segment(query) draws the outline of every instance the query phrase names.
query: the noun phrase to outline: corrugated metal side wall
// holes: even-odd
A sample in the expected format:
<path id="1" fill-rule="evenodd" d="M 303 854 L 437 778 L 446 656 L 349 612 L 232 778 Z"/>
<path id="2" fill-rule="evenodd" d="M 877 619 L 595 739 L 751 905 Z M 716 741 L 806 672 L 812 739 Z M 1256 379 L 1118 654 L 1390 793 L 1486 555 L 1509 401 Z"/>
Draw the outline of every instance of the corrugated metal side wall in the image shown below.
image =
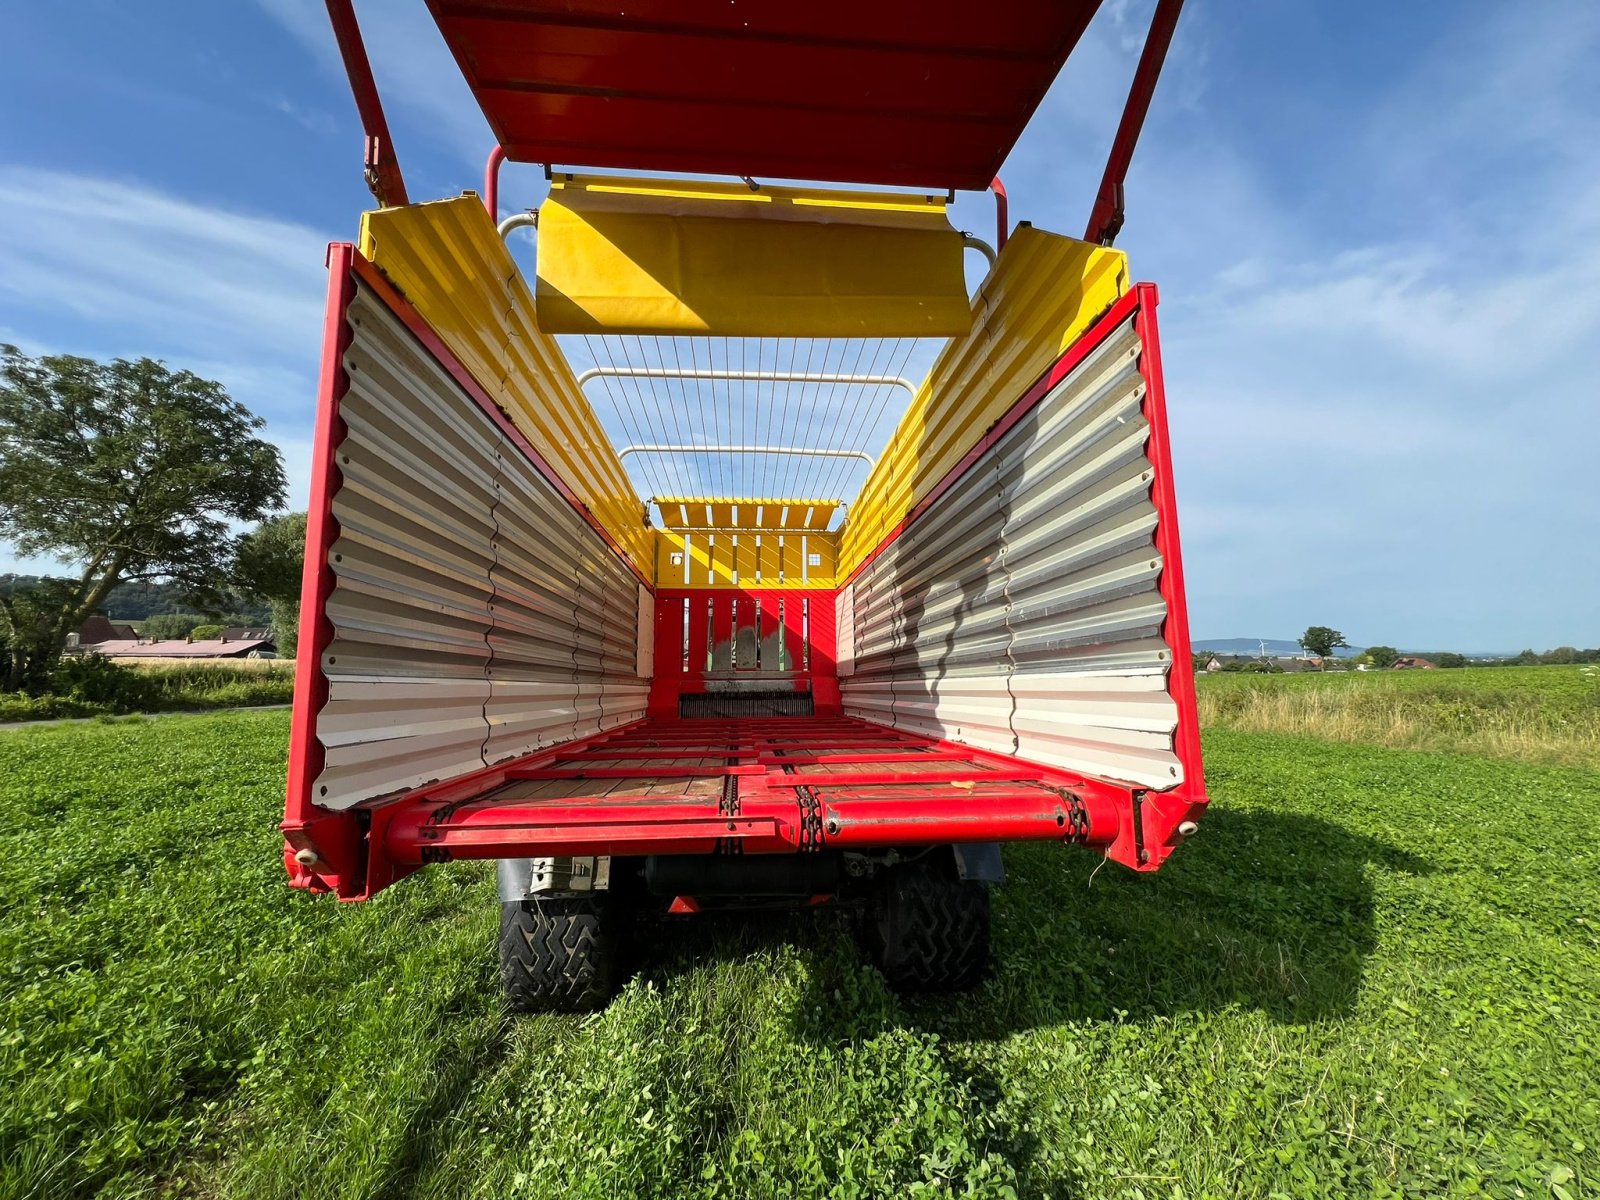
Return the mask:
<path id="1" fill-rule="evenodd" d="M 1129 289 L 1127 261 L 1122 252 L 1024 226 L 1016 228 L 973 301 L 973 326 L 969 334 L 948 341 L 866 480 L 839 537 L 839 574 L 847 577 L 900 521 L 935 487 L 1034 380 Z"/>
<path id="2" fill-rule="evenodd" d="M 361 250 L 418 310 L 479 384 L 494 400 L 647 577 L 651 570 L 653 545 L 642 517 L 643 505 L 554 338 L 537 328 L 533 297 L 492 220 L 476 197 L 468 196 L 370 212 L 363 215 Z"/>
<path id="3" fill-rule="evenodd" d="M 852 619 L 853 670 L 840 684 L 846 713 L 911 731 L 943 737 L 1107 780 L 1160 790 L 1182 782 L 1182 767 L 1172 747 L 1178 712 L 1165 687 L 1172 651 L 1161 636 L 1167 608 L 1158 590 L 1161 562 L 1152 541 L 1156 523 L 1138 334 L 1130 317 L 972 465 L 953 485 L 863 570 L 839 598 L 839 613 Z"/>
<path id="4" fill-rule="evenodd" d="M 316 724 L 327 758 L 316 784 L 316 802 L 335 809 L 469 772 L 553 743 L 581 737 L 643 716 L 648 683 L 638 676 L 639 587 L 617 556 L 368 288 L 360 286 L 348 313 L 353 336 L 343 361 L 351 383 L 339 409 L 348 433 L 336 451 L 342 483 L 332 502 L 340 534 L 330 550 L 335 585 L 326 610 L 335 634 L 322 659 L 331 695 Z"/>

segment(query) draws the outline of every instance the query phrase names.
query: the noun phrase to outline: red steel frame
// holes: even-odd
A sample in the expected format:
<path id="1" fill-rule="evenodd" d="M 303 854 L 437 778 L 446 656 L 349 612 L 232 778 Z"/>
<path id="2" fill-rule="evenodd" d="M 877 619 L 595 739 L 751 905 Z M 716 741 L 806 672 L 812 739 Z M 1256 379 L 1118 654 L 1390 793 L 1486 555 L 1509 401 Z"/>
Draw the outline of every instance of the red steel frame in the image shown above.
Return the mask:
<path id="1" fill-rule="evenodd" d="M 1184 0 L 1158 0 L 1107 162 L 1083 240 L 1103 245 L 1112 244 L 1124 221 L 1124 184 Z"/>
<path id="2" fill-rule="evenodd" d="M 718 683 L 745 681 L 756 685 L 770 681 L 772 689 L 810 692 L 817 715 L 837 715 L 840 711 L 836 663 L 836 588 L 655 588 L 655 663 L 649 706 L 651 717 L 668 718 L 678 714 L 680 696 L 714 691 Z M 787 666 L 781 673 L 771 666 L 735 668 L 713 673 L 704 665 L 712 646 L 732 644 L 739 629 L 751 629 L 762 643 L 772 645 L 779 632 L 780 613 Z"/>
<path id="3" fill-rule="evenodd" d="M 326 0 L 326 6 L 356 103 L 365 134 L 365 173 L 369 188 L 381 206 L 402 206 L 409 203 L 403 177 L 393 145 L 382 103 L 351 0 Z"/>
<path id="4" fill-rule="evenodd" d="M 734 841 L 751 853 L 1056 838 L 1103 848 L 1108 856 L 1138 869 L 1153 869 L 1171 852 L 1205 802 L 1161 368 L 1154 285 L 1139 284 L 1064 353 L 856 570 L 860 570 L 954 484 L 959 476 L 1131 315 L 1140 333 L 1157 525 L 1154 543 L 1165 561 L 1159 587 L 1168 609 L 1164 635 L 1174 657 L 1167 684 L 1180 714 L 1174 745 L 1186 775 L 1180 787 L 1157 794 L 840 716 L 834 666 L 833 589 L 659 589 L 659 600 L 721 594 L 740 604 L 759 597 L 812 598 L 811 659 L 803 673 L 817 700 L 817 717 L 677 721 L 675 695 L 705 685 L 705 670 L 666 672 L 650 718 L 368 806 L 334 812 L 317 804 L 313 791 L 324 762 L 314 725 L 329 695 L 321 660 L 334 634 L 324 611 L 334 583 L 329 551 L 338 533 L 331 505 L 340 483 L 335 452 L 344 432 L 338 409 L 349 383 L 341 362 L 351 335 L 345 315 L 358 281 L 378 295 L 479 406 L 626 562 L 621 551 L 413 308 L 348 244 L 329 247 L 330 283 L 317 417 L 300 637 L 284 831 L 291 884 L 361 900 L 429 861 L 552 854 L 702 853 Z M 494 799 L 493 793 L 514 783 L 592 779 L 602 795 L 559 800 Z M 716 796 L 692 795 L 691 782 L 720 781 Z M 733 812 L 723 791 L 729 779 L 737 790 Z M 681 647 L 681 629 L 657 643 Z M 804 768 L 825 765 L 832 773 L 808 776 Z M 628 779 L 643 785 L 639 795 L 628 794 Z"/>

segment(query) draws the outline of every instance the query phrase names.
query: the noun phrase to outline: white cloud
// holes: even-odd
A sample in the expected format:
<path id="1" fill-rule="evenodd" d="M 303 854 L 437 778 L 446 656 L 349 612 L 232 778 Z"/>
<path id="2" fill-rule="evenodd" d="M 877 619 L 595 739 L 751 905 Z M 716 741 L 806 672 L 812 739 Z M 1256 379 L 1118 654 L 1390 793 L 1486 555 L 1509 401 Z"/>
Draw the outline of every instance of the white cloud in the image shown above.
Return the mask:
<path id="1" fill-rule="evenodd" d="M 368 55 L 403 165 L 407 163 L 404 140 L 412 136 L 425 138 L 479 170 L 494 139 L 456 63 L 423 3 L 361 4 L 358 14 Z M 256 0 L 260 7 L 306 48 L 323 70 L 347 93 L 346 74 L 322 0 Z"/>
<path id="2" fill-rule="evenodd" d="M 303 507 L 309 490 L 309 430 L 313 412 L 326 280 L 326 235 L 307 226 L 264 216 L 201 206 L 137 183 L 52 171 L 0 166 L 0 341 L 13 342 L 29 354 L 74 353 L 102 359 L 148 355 L 223 383 L 233 397 L 267 420 L 265 435 L 284 451 L 291 506 Z M 0 569 L 61 571 L 49 560 L 16 560 L 0 552 Z"/>

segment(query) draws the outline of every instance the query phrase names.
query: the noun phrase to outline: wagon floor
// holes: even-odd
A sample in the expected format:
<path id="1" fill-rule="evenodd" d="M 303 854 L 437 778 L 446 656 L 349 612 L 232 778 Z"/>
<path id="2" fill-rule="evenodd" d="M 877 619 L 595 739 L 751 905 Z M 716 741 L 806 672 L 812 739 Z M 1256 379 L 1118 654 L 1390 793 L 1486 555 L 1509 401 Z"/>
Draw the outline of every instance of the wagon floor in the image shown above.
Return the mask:
<path id="1" fill-rule="evenodd" d="M 844 717 L 649 720 L 504 764 L 469 785 L 454 784 L 380 812 L 390 852 L 399 862 L 570 854 L 640 855 L 727 852 L 770 853 L 1036 838 L 1086 839 L 1091 822 L 1080 793 L 1084 782 L 1016 759 Z"/>
<path id="2" fill-rule="evenodd" d="M 590 741 L 525 768 L 512 768 L 512 781 L 483 797 L 483 802 L 678 800 L 715 802 L 736 789 L 807 786 L 818 793 L 843 799 L 867 789 L 880 800 L 911 792 L 927 796 L 930 790 L 974 800 L 998 788 L 1013 792 L 1019 784 L 1036 787 L 1034 768 L 993 761 L 996 757 L 852 718 L 760 718 L 653 720 Z"/>

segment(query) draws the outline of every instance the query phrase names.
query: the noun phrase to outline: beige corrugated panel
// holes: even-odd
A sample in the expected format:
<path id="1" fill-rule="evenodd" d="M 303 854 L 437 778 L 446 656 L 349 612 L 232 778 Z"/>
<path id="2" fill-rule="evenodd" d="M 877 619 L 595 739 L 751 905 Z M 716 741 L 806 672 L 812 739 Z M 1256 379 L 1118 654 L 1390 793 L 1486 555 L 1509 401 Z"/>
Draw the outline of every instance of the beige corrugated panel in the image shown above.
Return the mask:
<path id="1" fill-rule="evenodd" d="M 344 359 L 351 383 L 340 409 L 348 433 L 336 452 L 343 481 L 332 502 L 340 533 L 330 552 L 336 583 L 326 608 L 335 633 L 323 659 L 331 696 L 317 723 L 327 762 L 317 782 L 319 802 L 334 809 L 453 777 L 558 741 L 584 736 L 642 715 L 647 684 L 636 676 L 637 583 L 615 554 L 367 288 L 359 288 L 349 311 L 353 337 Z"/>
<path id="2" fill-rule="evenodd" d="M 368 212 L 362 219 L 361 253 L 376 264 L 423 316 L 477 382 L 503 410 L 647 577 L 652 567 L 650 542 L 643 519 L 644 506 L 554 339 L 537 328 L 533 297 L 481 202 L 467 194 L 454 199 Z"/>
<path id="3" fill-rule="evenodd" d="M 1160 790 L 1181 782 L 1181 768 L 1172 748 L 1177 711 L 1165 687 L 1172 652 L 1160 637 L 1166 607 L 1157 589 L 1161 564 L 1152 542 L 1155 525 L 1137 336 L 1131 318 L 963 475 L 958 482 L 856 578 L 853 597 L 855 672 L 840 683 L 846 712 L 907 730 L 944 737 L 1092 776 Z"/>
<path id="4" fill-rule="evenodd" d="M 1123 253 L 1024 226 L 1016 229 L 973 302 L 974 323 L 971 333 L 948 342 L 868 477 L 840 532 L 839 577 L 847 577 L 988 431 L 1018 397 L 1129 288 L 1127 264 Z"/>

